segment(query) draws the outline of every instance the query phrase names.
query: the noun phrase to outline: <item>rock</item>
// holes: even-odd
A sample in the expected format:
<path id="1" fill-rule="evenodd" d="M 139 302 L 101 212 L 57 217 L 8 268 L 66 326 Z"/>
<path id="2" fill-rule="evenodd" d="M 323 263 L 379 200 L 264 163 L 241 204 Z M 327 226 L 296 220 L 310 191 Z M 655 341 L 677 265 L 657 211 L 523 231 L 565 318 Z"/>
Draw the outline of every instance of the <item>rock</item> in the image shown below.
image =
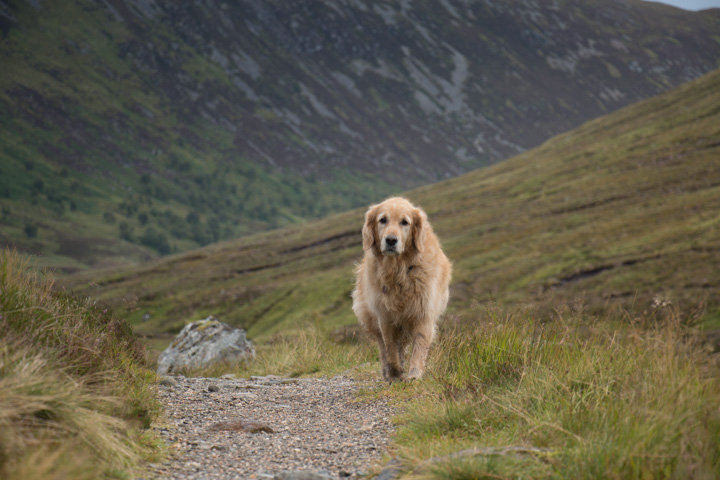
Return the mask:
<path id="1" fill-rule="evenodd" d="M 241 388 L 251 390 L 259 390 L 269 388 L 271 387 L 269 385 L 251 384 L 246 384 L 244 385 L 239 386 L 236 388 Z"/>
<path id="2" fill-rule="evenodd" d="M 159 385 L 168 386 L 173 387 L 178 385 L 177 381 L 171 377 L 167 376 L 162 376 L 156 383 Z"/>
<path id="3" fill-rule="evenodd" d="M 375 479 L 378 480 L 392 480 L 398 477 L 401 471 L 401 463 L 397 459 L 393 458 L 387 463 L 385 467 L 382 471 Z"/>
<path id="4" fill-rule="evenodd" d="M 255 383 L 247 385 L 247 388 L 254 388 L 253 385 L 261 387 L 267 386 L 284 385 L 289 384 L 298 383 L 299 380 L 294 378 L 286 378 L 275 375 L 269 375 L 265 376 L 251 376 L 249 380 Z"/>
<path id="5" fill-rule="evenodd" d="M 217 362 L 236 362 L 254 358 L 255 352 L 251 341 L 246 338 L 246 332 L 242 329 L 237 329 L 219 321 L 216 317 L 211 316 L 206 319 L 190 323 L 184 327 L 170 346 L 159 356 L 157 372 L 160 375 L 165 375 L 173 372 L 182 367 L 189 367 L 194 368 L 205 367 Z"/>
<path id="6" fill-rule="evenodd" d="M 234 421 L 226 421 L 217 423 L 211 426 L 211 430 L 222 431 L 240 431 L 250 433 L 275 433 L 273 429 L 265 424 L 254 420 L 238 420 Z"/>

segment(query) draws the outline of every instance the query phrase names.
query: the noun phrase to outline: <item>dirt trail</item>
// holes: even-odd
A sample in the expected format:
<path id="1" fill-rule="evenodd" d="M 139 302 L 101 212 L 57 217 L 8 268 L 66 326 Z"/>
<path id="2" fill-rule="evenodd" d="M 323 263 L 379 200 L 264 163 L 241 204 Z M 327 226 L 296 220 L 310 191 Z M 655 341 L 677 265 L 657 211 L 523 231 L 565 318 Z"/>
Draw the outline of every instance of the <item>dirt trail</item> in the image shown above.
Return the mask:
<path id="1" fill-rule="evenodd" d="M 271 376 L 249 379 L 218 379 L 173 377 L 176 385 L 158 385 L 159 396 L 165 407 L 166 421 L 160 432 L 174 454 L 166 463 L 151 465 L 153 479 L 207 479 L 284 478 L 353 478 L 361 476 L 381 460 L 393 429 L 390 419 L 393 413 L 386 401 L 374 399 L 370 401 L 358 400 L 357 392 L 362 385 L 345 376 L 316 379 L 286 379 Z"/>

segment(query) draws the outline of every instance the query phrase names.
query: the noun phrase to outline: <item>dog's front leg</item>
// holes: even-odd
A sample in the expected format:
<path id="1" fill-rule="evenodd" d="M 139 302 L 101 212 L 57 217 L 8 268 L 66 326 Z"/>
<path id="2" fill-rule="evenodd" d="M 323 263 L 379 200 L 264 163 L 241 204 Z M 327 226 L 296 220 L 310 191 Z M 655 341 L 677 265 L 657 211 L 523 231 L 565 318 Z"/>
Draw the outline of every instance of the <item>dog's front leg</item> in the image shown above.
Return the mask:
<path id="1" fill-rule="evenodd" d="M 402 379 L 403 370 L 401 364 L 397 333 L 394 327 L 383 321 L 381 325 L 382 337 L 382 342 L 385 344 L 381 346 L 381 360 L 383 363 L 383 375 L 386 380 L 391 383 Z M 385 356 L 384 361 L 382 354 L 384 346 Z"/>
<path id="2" fill-rule="evenodd" d="M 414 333 L 412 354 L 410 360 L 408 375 L 408 379 L 412 380 L 421 378 L 425 370 L 425 364 L 429 351 L 430 346 L 434 336 L 434 324 L 431 322 L 426 322 Z"/>
<path id="3" fill-rule="evenodd" d="M 391 382 L 390 372 L 388 366 L 387 351 L 384 340 L 380 334 L 377 339 L 379 354 L 381 363 L 382 373 L 383 377 L 386 381 Z"/>

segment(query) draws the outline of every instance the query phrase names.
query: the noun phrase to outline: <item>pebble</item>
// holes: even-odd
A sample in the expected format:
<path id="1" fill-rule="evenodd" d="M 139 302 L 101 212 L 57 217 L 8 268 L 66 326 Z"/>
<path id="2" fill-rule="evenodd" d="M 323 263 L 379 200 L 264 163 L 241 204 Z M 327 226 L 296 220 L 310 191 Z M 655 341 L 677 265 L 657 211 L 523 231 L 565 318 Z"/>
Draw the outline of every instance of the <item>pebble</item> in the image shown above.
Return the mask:
<path id="1" fill-rule="evenodd" d="M 158 395 L 165 408 L 165 422 L 155 430 L 166 442 L 172 455 L 169 462 L 150 465 L 153 479 L 174 480 L 220 480 L 242 478 L 300 480 L 352 479 L 365 475 L 371 466 L 379 465 L 393 430 L 391 419 L 394 413 L 385 399 L 359 400 L 356 393 L 363 384 L 345 376 L 313 379 L 289 379 L 276 376 L 254 377 L 243 379 L 224 376 L 218 379 L 173 377 L 175 384 L 158 383 Z M 256 422 L 266 428 L 240 428 L 244 422 Z"/>
<path id="2" fill-rule="evenodd" d="M 157 382 L 157 384 L 165 386 L 169 386 L 172 387 L 177 385 L 177 381 L 173 378 L 168 376 L 162 376 Z"/>

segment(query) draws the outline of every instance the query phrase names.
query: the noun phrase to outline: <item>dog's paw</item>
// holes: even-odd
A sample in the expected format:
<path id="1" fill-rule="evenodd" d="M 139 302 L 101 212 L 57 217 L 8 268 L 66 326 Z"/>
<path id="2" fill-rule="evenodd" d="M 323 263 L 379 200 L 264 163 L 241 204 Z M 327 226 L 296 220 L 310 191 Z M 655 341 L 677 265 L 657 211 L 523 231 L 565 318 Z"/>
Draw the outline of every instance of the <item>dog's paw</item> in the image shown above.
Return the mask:
<path id="1" fill-rule="evenodd" d="M 412 381 L 413 380 L 418 380 L 423 377 L 423 372 L 421 369 L 417 368 L 411 368 L 408 373 L 407 379 Z"/>
<path id="2" fill-rule="evenodd" d="M 391 365 L 387 365 L 383 370 L 383 378 L 390 383 L 398 382 L 403 380 L 403 373 L 402 369 Z"/>

